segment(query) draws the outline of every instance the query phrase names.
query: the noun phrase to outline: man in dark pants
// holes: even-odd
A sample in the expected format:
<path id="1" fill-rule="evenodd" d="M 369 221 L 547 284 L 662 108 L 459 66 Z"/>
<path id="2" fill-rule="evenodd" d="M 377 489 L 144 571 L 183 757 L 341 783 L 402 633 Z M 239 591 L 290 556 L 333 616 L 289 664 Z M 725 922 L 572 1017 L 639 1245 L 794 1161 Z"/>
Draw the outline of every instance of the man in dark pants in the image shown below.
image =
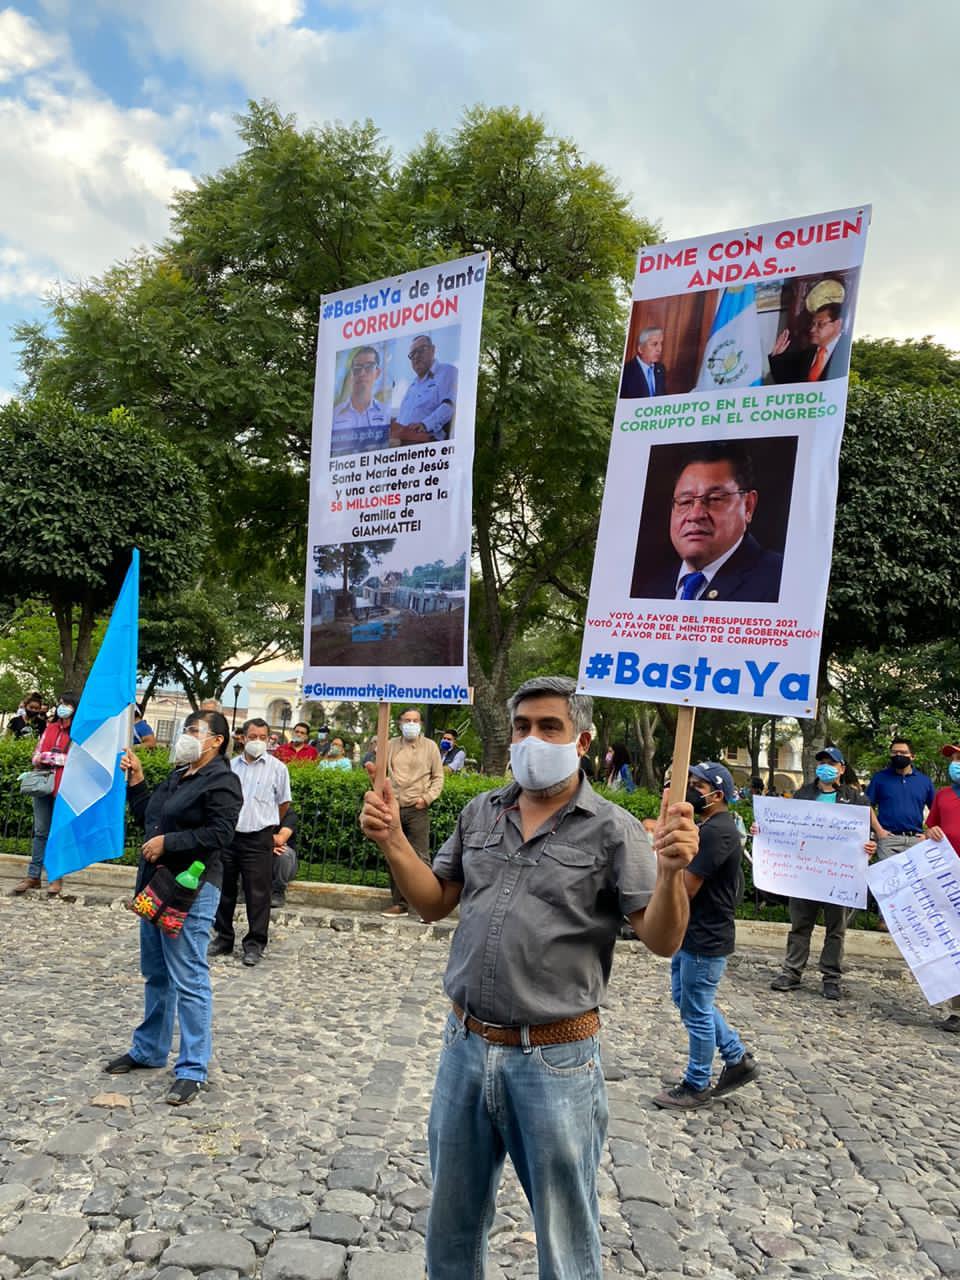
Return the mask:
<path id="1" fill-rule="evenodd" d="M 269 725 L 262 719 L 251 719 L 244 724 L 245 745 L 243 753 L 231 760 L 231 767 L 240 780 L 243 793 L 243 802 L 232 846 L 223 856 L 223 885 L 208 954 L 212 956 L 232 953 L 235 939 L 233 919 L 237 900 L 238 877 L 242 879 L 249 931 L 243 940 L 243 963 L 249 966 L 257 965 L 267 945 L 269 928 L 274 852 L 274 837 L 289 806 L 291 794 L 287 768 L 266 752 Z"/>
<path id="2" fill-rule="evenodd" d="M 822 909 L 825 931 L 825 938 L 819 962 L 823 983 L 823 997 L 829 1001 L 840 1000 L 842 965 L 848 910 L 834 903 L 823 903 L 790 897 L 789 904 L 791 926 L 782 971 L 771 983 L 771 990 L 786 991 L 799 986 L 809 955 L 812 931 Z M 831 804 L 869 806 L 869 800 L 851 787 L 838 781 L 845 762 L 842 754 L 836 747 L 826 747 L 815 756 L 817 764 L 815 779 L 800 788 L 792 798 Z M 867 855 L 871 857 L 877 848 L 873 840 L 864 844 Z M 759 829 L 755 823 L 751 833 L 756 834 Z"/>

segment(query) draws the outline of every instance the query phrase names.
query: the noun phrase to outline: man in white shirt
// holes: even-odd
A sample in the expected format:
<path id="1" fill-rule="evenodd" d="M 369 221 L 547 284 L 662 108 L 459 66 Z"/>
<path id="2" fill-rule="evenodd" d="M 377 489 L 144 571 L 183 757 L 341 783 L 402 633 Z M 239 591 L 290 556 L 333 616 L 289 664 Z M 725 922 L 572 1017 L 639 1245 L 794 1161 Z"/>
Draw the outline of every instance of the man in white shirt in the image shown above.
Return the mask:
<path id="1" fill-rule="evenodd" d="M 207 949 L 210 956 L 231 954 L 235 945 L 234 919 L 238 890 L 238 878 L 242 880 L 248 924 L 248 931 L 242 942 L 244 964 L 250 966 L 258 964 L 267 945 L 270 916 L 275 835 L 292 798 L 287 767 L 267 752 L 269 726 L 265 720 L 256 717 L 243 724 L 244 751 L 230 762 L 241 783 L 243 802 L 232 845 L 223 855 L 223 886 L 214 925 L 214 936 Z"/>
<path id="2" fill-rule="evenodd" d="M 435 443 L 450 438 L 452 421 L 455 412 L 457 388 L 457 371 L 454 365 L 436 362 L 434 344 L 428 335 L 420 334 L 413 338 L 409 353 L 409 358 L 415 378 L 405 393 L 396 417 L 391 424 L 391 440 L 403 444 Z"/>

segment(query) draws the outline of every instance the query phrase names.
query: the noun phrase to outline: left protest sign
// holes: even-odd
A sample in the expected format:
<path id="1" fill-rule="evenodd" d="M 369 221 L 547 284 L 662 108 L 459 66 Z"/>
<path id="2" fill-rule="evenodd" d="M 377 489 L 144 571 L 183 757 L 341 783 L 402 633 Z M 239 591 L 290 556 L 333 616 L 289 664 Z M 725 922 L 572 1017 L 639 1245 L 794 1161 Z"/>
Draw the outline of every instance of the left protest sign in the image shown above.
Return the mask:
<path id="1" fill-rule="evenodd" d="M 867 877 L 869 888 L 876 898 L 891 936 L 909 965 L 928 1002 L 935 1004 L 960 994 L 960 858 L 946 839 L 938 842 L 926 839 L 868 869 Z"/>
<path id="2" fill-rule="evenodd" d="M 867 904 L 867 854 L 864 847 L 870 837 L 870 810 L 868 806 L 828 804 L 811 801 L 756 796 L 754 800 L 754 813 L 759 832 L 754 836 L 752 851 L 754 884 L 757 888 L 785 896 L 849 907 L 865 908 Z"/>
<path id="3" fill-rule="evenodd" d="M 870 211 L 861 207 L 644 248 L 639 254 L 583 639 L 580 688 L 592 695 L 799 717 L 815 715 L 817 673 L 829 570 L 853 321 Z"/>
<path id="4" fill-rule="evenodd" d="M 483 253 L 328 295 L 321 305 L 314 402 L 306 579 L 303 694 L 313 700 L 469 702 L 466 650 L 472 520 L 472 474 L 480 332 L 488 255 Z"/>

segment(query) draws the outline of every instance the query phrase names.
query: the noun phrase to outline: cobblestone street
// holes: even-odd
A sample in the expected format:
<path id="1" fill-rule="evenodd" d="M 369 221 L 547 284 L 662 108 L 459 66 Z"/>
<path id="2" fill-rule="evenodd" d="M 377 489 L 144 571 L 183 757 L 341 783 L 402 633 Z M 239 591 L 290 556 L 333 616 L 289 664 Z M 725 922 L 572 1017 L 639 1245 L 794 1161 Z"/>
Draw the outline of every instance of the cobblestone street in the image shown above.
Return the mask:
<path id="1" fill-rule="evenodd" d="M 136 922 L 120 905 L 1 899 L 3 1092 L 0 1131 L 0 1280 L 23 1274 L 101 1280 L 234 1280 L 238 1276 L 277 1280 L 420 1280 L 429 1189 L 425 1136 L 429 1097 L 445 1010 L 441 981 L 450 929 L 363 915 L 280 915 L 262 965 L 248 970 L 236 958 L 214 961 L 215 1055 L 209 1090 L 185 1109 L 163 1106 L 167 1072 L 104 1076 L 103 1061 L 125 1050 L 141 1009 Z M 601 1182 L 605 1261 L 609 1275 L 734 1277 L 843 1276 L 898 1280 L 960 1275 L 960 1122 L 954 1104 L 960 1090 L 960 1037 L 945 1036 L 905 970 L 853 960 L 840 1006 L 823 1001 L 815 971 L 797 993 L 770 992 L 777 957 L 748 952 L 736 958 L 721 989 L 722 1005 L 761 1065 L 762 1080 L 703 1110 L 685 1116 L 654 1109 L 650 1098 L 683 1063 L 684 1035 L 668 996 L 668 964 L 625 942 L 618 947 L 602 1037 L 612 1117 Z M 495 1222 L 488 1277 L 536 1276 L 532 1225 L 508 1165 Z"/>

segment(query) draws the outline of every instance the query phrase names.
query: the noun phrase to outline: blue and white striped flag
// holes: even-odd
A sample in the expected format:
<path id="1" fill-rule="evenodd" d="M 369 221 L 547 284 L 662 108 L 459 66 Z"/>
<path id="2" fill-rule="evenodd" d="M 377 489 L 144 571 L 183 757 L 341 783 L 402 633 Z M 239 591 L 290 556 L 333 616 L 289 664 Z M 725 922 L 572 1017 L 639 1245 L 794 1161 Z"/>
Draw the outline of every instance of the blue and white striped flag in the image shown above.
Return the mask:
<path id="1" fill-rule="evenodd" d="M 696 390 L 715 390 L 761 384 L 764 373 L 755 286 L 749 285 L 725 288 L 717 309 L 705 348 Z"/>
<path id="2" fill-rule="evenodd" d="M 120 857 L 123 853 L 126 779 L 118 764 L 128 741 L 131 708 L 136 694 L 139 594 L 139 552 L 134 548 L 132 560 L 71 725 L 71 743 L 55 803 L 44 862 L 50 881 L 101 860 Z"/>

